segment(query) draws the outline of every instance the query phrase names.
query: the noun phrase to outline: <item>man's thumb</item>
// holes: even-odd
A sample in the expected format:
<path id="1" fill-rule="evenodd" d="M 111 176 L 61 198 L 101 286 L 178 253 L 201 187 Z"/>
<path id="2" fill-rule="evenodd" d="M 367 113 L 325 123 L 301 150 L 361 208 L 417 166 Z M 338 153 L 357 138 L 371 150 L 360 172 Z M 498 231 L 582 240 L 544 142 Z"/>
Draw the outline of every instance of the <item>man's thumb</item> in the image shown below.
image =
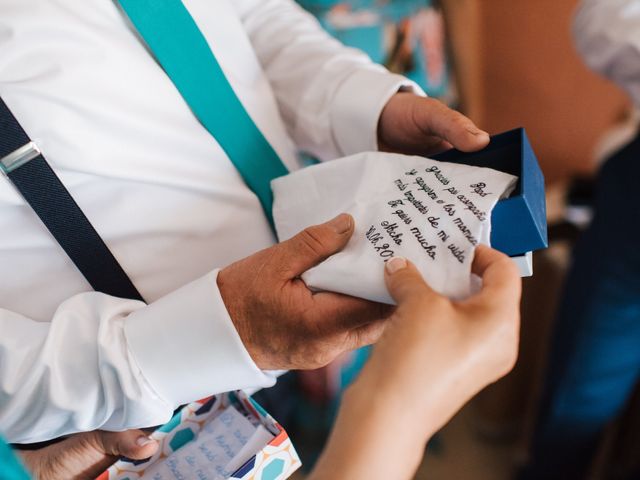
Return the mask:
<path id="1" fill-rule="evenodd" d="M 309 227 L 290 239 L 276 246 L 279 252 L 278 259 L 286 269 L 287 275 L 293 278 L 317 265 L 346 246 L 354 230 L 354 222 L 351 216 L 343 213 L 323 224 Z"/>
<path id="2" fill-rule="evenodd" d="M 427 285 L 422 276 L 415 266 L 403 257 L 394 257 L 387 261 L 385 265 L 385 283 L 390 294 L 397 304 L 402 304 L 413 299 L 436 293 Z"/>
<path id="3" fill-rule="evenodd" d="M 156 452 L 159 447 L 158 442 L 152 439 L 141 430 L 129 430 L 121 432 L 109 432 L 101 431 L 96 433 L 101 436 L 101 442 L 104 453 L 108 455 L 121 456 L 136 460 L 144 459 L 150 457 Z"/>

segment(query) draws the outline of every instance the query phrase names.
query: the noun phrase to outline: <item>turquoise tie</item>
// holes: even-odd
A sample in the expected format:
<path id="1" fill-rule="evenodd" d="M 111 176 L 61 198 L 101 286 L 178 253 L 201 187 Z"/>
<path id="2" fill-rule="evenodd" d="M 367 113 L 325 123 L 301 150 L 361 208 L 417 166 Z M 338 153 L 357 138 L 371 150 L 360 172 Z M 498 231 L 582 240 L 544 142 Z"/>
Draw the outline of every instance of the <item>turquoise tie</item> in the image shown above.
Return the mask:
<path id="1" fill-rule="evenodd" d="M 6 444 L 2 438 L 0 438 L 0 480 L 29 480 L 30 477 L 15 454 L 12 451 L 10 447 Z"/>
<path id="2" fill-rule="evenodd" d="M 188 11 L 180 0 L 119 0 L 120 5 L 195 115 L 223 149 L 246 183 L 259 199 L 269 221 L 273 224 L 271 180 L 286 175 L 288 171 L 275 151 L 255 124 L 241 103 L 223 72 L 206 40 Z M 215 2 L 211 2 L 211 8 L 215 8 Z"/>

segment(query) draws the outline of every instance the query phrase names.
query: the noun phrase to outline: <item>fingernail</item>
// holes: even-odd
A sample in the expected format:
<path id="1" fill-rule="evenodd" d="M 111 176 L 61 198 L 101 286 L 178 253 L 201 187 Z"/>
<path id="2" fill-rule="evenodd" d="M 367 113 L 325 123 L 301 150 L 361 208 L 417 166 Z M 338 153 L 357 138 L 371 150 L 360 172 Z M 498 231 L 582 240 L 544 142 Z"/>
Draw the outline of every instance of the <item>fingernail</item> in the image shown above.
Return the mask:
<path id="1" fill-rule="evenodd" d="M 327 221 L 327 225 L 334 230 L 337 234 L 343 234 L 349 231 L 351 227 L 351 223 L 352 221 L 350 216 L 343 213 L 328 222 Z"/>
<path id="2" fill-rule="evenodd" d="M 142 447 L 148 444 L 153 442 L 153 440 L 146 436 L 141 436 L 136 439 L 136 445 Z"/>
<path id="3" fill-rule="evenodd" d="M 400 270 L 405 268 L 407 266 L 407 262 L 405 258 L 401 257 L 394 257 L 386 262 L 385 267 L 389 274 L 393 274 Z"/>
<path id="4" fill-rule="evenodd" d="M 466 130 L 470 133 L 475 136 L 488 136 L 490 135 L 486 132 L 475 127 L 470 127 Z"/>

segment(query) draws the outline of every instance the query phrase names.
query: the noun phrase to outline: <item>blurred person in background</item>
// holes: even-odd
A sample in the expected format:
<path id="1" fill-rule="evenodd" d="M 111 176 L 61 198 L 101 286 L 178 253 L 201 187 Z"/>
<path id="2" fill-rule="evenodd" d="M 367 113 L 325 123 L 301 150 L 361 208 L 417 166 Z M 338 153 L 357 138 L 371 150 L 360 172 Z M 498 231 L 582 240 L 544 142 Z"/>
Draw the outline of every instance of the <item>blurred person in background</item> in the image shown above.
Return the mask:
<path id="1" fill-rule="evenodd" d="M 637 204 L 640 175 L 640 138 L 636 138 L 607 161 L 599 174 L 594 219 L 578 242 L 557 318 L 537 424 L 533 437 L 530 463 L 520 473 L 520 479 L 586 479 L 606 426 L 623 410 L 640 377 L 640 209 Z M 574 30 L 577 47 L 590 67 L 619 85 L 630 95 L 636 106 L 640 105 L 640 0 L 583 0 L 575 20 Z"/>

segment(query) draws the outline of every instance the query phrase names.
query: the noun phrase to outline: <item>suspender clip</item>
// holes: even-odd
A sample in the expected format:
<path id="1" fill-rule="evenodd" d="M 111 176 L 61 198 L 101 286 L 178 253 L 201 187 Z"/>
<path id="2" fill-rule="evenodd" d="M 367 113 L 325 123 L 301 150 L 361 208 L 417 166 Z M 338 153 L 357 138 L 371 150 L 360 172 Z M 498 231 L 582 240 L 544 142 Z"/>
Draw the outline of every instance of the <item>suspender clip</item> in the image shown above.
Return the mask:
<path id="1" fill-rule="evenodd" d="M 6 174 L 8 174 L 30 161 L 41 155 L 41 151 L 35 143 L 32 141 L 9 154 L 1 158 L 0 159 L 0 169 Z"/>

